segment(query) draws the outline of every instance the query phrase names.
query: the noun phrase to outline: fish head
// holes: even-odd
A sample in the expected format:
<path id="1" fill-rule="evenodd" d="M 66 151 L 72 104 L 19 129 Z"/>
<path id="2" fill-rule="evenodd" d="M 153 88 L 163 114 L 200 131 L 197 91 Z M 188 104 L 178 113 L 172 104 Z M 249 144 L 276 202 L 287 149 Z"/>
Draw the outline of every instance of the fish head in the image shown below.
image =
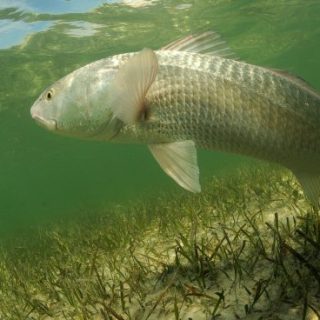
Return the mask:
<path id="1" fill-rule="evenodd" d="M 114 74 L 111 69 L 98 72 L 88 72 L 87 68 L 80 68 L 59 80 L 45 90 L 33 104 L 30 111 L 33 119 L 41 126 L 50 131 L 64 135 L 82 138 L 92 138 L 103 134 L 104 138 L 112 137 L 119 129 L 119 121 L 116 120 L 103 95 L 106 95 L 108 91 L 108 85 Z"/>
<path id="2" fill-rule="evenodd" d="M 39 124 L 49 130 L 66 135 L 83 138 L 109 140 L 115 138 L 123 126 L 133 126 L 143 119 L 147 111 L 145 97 L 157 74 L 158 64 L 156 55 L 151 49 L 145 49 L 138 53 L 114 56 L 110 58 L 99 60 L 76 70 L 59 80 L 43 92 L 33 105 L 31 109 L 31 115 Z"/>
<path id="3" fill-rule="evenodd" d="M 41 126 L 51 131 L 57 131 L 58 129 L 57 122 L 61 113 L 61 110 L 64 103 L 65 98 L 61 93 L 62 89 L 62 85 L 57 82 L 57 83 L 45 89 L 34 103 L 31 108 L 30 112 L 33 119 Z"/>

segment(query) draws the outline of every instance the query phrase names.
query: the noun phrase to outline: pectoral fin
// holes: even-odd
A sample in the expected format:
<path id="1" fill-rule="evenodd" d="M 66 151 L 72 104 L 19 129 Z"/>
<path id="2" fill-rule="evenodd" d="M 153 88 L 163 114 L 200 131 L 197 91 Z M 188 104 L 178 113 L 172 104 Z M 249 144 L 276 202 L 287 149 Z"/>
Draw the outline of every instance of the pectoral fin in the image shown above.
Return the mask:
<path id="1" fill-rule="evenodd" d="M 124 65 L 120 67 L 118 72 L 110 85 L 108 103 L 115 116 L 122 121 L 129 124 L 139 120 L 145 109 L 145 97 L 149 88 L 156 78 L 158 67 L 158 63 L 156 55 L 151 49 L 143 49 L 142 51 L 136 54 L 127 61 Z"/>
<path id="2" fill-rule="evenodd" d="M 201 192 L 201 187 L 199 181 L 199 170 L 197 162 L 197 154 L 195 144 L 192 140 L 187 140 L 185 141 L 169 143 L 149 145 L 150 150 L 153 155 L 163 170 L 172 178 L 182 187 L 187 190 L 193 192 Z"/>

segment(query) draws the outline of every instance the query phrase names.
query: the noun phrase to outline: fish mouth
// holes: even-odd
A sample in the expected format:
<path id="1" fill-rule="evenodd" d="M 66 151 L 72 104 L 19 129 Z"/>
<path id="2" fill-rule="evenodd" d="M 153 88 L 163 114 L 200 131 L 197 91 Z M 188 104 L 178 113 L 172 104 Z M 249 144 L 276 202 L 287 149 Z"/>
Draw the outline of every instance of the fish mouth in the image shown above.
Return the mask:
<path id="1" fill-rule="evenodd" d="M 32 115 L 32 117 L 40 126 L 45 128 L 51 131 L 53 131 L 57 130 L 57 124 L 55 120 L 51 119 L 46 119 L 38 115 Z"/>

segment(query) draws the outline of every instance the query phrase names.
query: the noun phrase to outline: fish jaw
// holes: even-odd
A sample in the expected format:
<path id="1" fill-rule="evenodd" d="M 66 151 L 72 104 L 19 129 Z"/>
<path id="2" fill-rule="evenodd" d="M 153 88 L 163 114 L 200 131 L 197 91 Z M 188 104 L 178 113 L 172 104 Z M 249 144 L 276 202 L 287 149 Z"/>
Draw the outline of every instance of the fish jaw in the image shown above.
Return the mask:
<path id="1" fill-rule="evenodd" d="M 50 131 L 56 131 L 57 129 L 57 123 L 55 120 L 51 119 L 47 119 L 43 117 L 39 114 L 38 109 L 36 104 L 35 104 L 31 107 L 30 114 L 31 112 L 31 117 L 35 120 L 37 124 L 46 129 Z"/>
<path id="2" fill-rule="evenodd" d="M 55 120 L 47 119 L 45 119 L 41 117 L 36 115 L 32 115 L 32 117 L 36 122 L 38 124 L 42 127 L 50 131 L 56 131 L 57 129 L 57 124 Z"/>

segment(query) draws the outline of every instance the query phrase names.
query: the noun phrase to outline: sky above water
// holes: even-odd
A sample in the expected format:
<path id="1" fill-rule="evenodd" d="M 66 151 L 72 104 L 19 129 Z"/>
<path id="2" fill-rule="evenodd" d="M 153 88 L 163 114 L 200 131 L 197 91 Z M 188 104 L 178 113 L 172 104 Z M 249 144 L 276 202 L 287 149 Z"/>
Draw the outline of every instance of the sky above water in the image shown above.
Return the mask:
<path id="1" fill-rule="evenodd" d="M 31 14 L 35 16 L 42 14 L 48 14 L 52 16 L 70 13 L 84 13 L 95 9 L 104 4 L 113 5 L 123 5 L 131 7 L 141 7 L 151 5 L 155 1 L 145 0 L 92 0 L 88 1 L 70 0 L 56 0 L 52 1 L 32 0 L 1 0 L 0 5 L 0 10 L 13 10 L 10 12 L 15 12 Z M 38 32 L 42 32 L 47 30 L 55 24 L 58 24 L 62 22 L 58 17 L 57 20 L 32 22 L 30 18 L 25 20 L 7 19 L 0 19 L 0 48 L 9 48 L 15 45 L 21 44 L 28 35 Z M 83 21 L 78 21 L 70 23 L 71 28 L 68 34 L 78 37 L 83 36 L 92 36 L 100 25 Z"/>

